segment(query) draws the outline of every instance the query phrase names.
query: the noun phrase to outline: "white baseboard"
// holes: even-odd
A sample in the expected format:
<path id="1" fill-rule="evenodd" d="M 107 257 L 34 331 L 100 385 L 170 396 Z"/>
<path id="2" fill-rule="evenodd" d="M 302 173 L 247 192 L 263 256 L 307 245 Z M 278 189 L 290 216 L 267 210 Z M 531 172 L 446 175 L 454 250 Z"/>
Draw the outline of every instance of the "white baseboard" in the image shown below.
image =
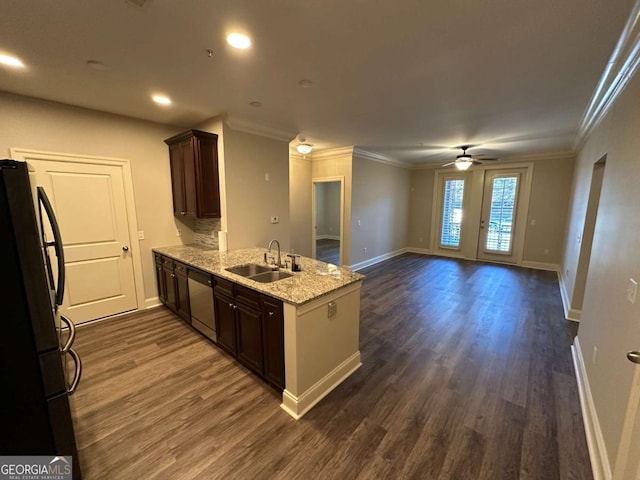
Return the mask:
<path id="1" fill-rule="evenodd" d="M 571 308 L 571 304 L 569 296 L 567 290 L 565 281 L 563 276 L 561 270 L 558 270 L 558 279 L 563 306 L 565 317 L 565 319 L 572 321 L 579 322 L 581 318 L 581 310 Z"/>
<path id="2" fill-rule="evenodd" d="M 152 308 L 162 305 L 158 296 L 155 297 L 153 297 L 145 299 L 145 307 L 143 308 L 148 309 Z"/>
<path id="3" fill-rule="evenodd" d="M 406 249 L 408 253 L 422 254 L 425 255 L 431 255 L 432 253 L 430 249 L 419 248 L 415 247 L 409 247 Z"/>
<path id="4" fill-rule="evenodd" d="M 283 392 L 283 403 L 279 406 L 295 419 L 299 419 L 362 365 L 361 360 L 360 352 L 357 351 L 298 397 L 297 397 L 285 389 Z"/>
<path id="5" fill-rule="evenodd" d="M 574 342 L 571 348 L 574 366 L 578 387 L 582 413 L 587 442 L 594 480 L 611 480 L 612 474 L 607 452 L 590 388 L 583 357 L 578 337 L 575 337 Z"/>
<path id="6" fill-rule="evenodd" d="M 404 248 L 395 251 L 386 253 L 358 263 L 349 266 L 350 270 L 357 271 L 362 269 L 376 264 L 388 259 L 407 253 L 408 249 Z"/>
<path id="7" fill-rule="evenodd" d="M 522 261 L 521 266 L 534 269 L 558 272 L 560 271 L 560 266 L 557 264 L 541 262 Z"/>

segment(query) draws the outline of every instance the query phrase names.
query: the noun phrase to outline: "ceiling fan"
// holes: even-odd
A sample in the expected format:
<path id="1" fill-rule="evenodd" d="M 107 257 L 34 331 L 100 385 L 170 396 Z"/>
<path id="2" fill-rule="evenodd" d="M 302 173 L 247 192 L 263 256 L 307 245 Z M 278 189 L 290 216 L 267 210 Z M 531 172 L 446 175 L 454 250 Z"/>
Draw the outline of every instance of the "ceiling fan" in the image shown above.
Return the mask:
<path id="1" fill-rule="evenodd" d="M 499 158 L 482 158 L 481 161 L 466 152 L 471 147 L 468 145 L 458 147 L 464 150 L 462 154 L 457 156 L 455 161 L 447 163 L 441 166 L 445 167 L 455 165 L 457 169 L 463 171 L 468 169 L 472 165 L 479 165 L 486 161 L 497 161 Z"/>

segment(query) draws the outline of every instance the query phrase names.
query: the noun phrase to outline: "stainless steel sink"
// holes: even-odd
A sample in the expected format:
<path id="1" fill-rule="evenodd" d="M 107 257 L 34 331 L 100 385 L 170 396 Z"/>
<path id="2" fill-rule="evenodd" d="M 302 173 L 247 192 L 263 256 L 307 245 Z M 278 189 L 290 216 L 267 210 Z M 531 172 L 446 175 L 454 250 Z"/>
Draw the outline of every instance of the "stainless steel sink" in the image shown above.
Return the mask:
<path id="1" fill-rule="evenodd" d="M 267 272 L 271 272 L 272 268 L 266 266 L 255 264 L 248 264 L 234 267 L 227 268 L 226 270 L 232 273 L 245 277 L 250 277 Z"/>
<path id="2" fill-rule="evenodd" d="M 258 274 L 248 277 L 250 279 L 259 282 L 264 283 L 268 283 L 283 279 L 285 279 L 293 276 L 292 274 L 281 271 L 270 271 Z"/>

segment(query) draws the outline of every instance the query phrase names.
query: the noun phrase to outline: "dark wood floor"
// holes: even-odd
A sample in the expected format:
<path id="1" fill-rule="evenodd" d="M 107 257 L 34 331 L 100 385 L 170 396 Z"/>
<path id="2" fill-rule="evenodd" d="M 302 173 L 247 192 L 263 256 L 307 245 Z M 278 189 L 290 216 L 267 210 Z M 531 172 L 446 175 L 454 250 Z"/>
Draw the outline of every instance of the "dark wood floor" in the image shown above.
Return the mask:
<path id="1" fill-rule="evenodd" d="M 340 241 L 331 239 L 320 239 L 316 241 L 316 257 L 318 260 L 336 265 L 340 265 L 340 257 L 339 253 L 340 245 Z"/>
<path id="2" fill-rule="evenodd" d="M 577 328 L 563 319 L 557 280 L 554 273 L 408 254 L 367 269 L 362 295 L 361 336 L 362 367 L 297 423 L 279 408 L 280 398 L 276 393 L 164 309 L 152 311 L 79 329 L 76 344 L 85 364 L 85 377 L 72 400 L 84 479 L 372 479 L 592 479 L 569 348 Z"/>

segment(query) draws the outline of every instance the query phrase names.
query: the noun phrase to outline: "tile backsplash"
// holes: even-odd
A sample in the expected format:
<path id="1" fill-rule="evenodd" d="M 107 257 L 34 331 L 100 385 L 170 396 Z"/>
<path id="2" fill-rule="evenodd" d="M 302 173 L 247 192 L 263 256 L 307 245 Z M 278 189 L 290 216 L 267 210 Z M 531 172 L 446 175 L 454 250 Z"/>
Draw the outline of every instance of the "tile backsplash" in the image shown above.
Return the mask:
<path id="1" fill-rule="evenodd" d="M 219 249 L 218 232 L 221 228 L 221 221 L 217 217 L 212 219 L 195 219 L 195 228 L 194 243 L 205 246 L 216 249 Z"/>

